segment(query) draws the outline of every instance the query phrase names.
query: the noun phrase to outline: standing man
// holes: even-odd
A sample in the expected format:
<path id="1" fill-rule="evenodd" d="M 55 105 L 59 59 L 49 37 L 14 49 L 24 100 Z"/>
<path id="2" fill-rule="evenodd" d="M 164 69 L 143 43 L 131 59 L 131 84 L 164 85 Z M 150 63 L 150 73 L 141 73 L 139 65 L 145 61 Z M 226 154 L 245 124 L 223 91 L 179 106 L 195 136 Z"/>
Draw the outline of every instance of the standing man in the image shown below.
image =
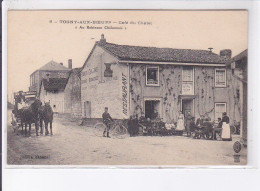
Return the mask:
<path id="1" fill-rule="evenodd" d="M 192 134 L 191 133 L 190 129 L 192 118 L 190 110 L 187 114 L 187 116 L 185 117 L 185 121 L 186 127 L 187 135 L 188 137 Z"/>
<path id="2" fill-rule="evenodd" d="M 105 125 L 106 126 L 104 131 L 103 133 L 103 137 L 105 137 L 105 133 L 107 133 L 107 137 L 110 138 L 109 133 L 110 128 L 110 124 L 113 120 L 108 112 L 108 107 L 105 107 L 105 112 L 102 114 L 103 122 Z"/>
<path id="3" fill-rule="evenodd" d="M 200 115 L 201 116 L 197 119 L 196 123 L 196 127 L 197 126 L 199 127 L 203 125 L 204 119 L 204 115 Z"/>

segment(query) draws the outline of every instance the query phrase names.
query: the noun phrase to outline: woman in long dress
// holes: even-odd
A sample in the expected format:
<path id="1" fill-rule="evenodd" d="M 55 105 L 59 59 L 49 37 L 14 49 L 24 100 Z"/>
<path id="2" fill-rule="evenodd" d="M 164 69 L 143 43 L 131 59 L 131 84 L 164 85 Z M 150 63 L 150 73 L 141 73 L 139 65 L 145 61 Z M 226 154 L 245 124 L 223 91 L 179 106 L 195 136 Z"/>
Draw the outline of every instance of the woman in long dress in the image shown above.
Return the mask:
<path id="1" fill-rule="evenodd" d="M 230 127 L 229 122 L 229 117 L 228 117 L 226 112 L 224 112 L 223 115 L 221 123 L 222 127 L 222 140 L 227 140 L 231 141 L 232 139 Z"/>
<path id="2" fill-rule="evenodd" d="M 185 130 L 184 121 L 184 116 L 181 112 L 179 116 L 180 117 L 178 117 L 176 130 L 179 131 L 184 131 Z"/>

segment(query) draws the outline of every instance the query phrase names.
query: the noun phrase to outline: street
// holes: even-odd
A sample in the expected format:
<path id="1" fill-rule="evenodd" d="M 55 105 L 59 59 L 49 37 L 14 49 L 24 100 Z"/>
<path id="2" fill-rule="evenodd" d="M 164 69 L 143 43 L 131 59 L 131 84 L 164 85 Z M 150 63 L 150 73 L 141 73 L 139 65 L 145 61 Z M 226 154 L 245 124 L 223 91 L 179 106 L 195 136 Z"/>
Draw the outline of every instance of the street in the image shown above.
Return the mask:
<path id="1" fill-rule="evenodd" d="M 53 136 L 42 136 L 36 137 L 34 125 L 32 128 L 32 137 L 25 137 L 14 133 L 9 121 L 8 120 L 7 141 L 7 163 L 10 165 L 160 165 L 158 166 L 167 165 L 246 165 L 246 149 L 242 147 L 240 163 L 235 163 L 233 156 L 234 155 L 233 146 L 234 142 L 240 138 L 236 135 L 232 141 L 224 141 L 198 140 L 183 136 L 166 136 L 162 137 L 158 136 L 147 136 L 127 137 L 123 139 L 119 139 L 115 137 L 109 138 L 102 137 L 102 131 L 90 127 L 80 126 L 76 122 L 72 122 L 65 118 L 55 118 L 53 125 Z"/>

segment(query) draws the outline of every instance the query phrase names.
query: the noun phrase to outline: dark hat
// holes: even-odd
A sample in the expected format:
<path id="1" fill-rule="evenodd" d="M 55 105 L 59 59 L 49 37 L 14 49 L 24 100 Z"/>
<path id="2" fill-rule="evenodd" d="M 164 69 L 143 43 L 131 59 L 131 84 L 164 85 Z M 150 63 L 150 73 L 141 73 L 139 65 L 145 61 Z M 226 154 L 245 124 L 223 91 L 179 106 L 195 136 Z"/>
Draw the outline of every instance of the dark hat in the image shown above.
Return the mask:
<path id="1" fill-rule="evenodd" d="M 108 109 L 108 107 L 105 107 L 105 109 Z"/>
<path id="2" fill-rule="evenodd" d="M 227 115 L 227 113 L 225 112 L 223 112 L 223 115 Z"/>

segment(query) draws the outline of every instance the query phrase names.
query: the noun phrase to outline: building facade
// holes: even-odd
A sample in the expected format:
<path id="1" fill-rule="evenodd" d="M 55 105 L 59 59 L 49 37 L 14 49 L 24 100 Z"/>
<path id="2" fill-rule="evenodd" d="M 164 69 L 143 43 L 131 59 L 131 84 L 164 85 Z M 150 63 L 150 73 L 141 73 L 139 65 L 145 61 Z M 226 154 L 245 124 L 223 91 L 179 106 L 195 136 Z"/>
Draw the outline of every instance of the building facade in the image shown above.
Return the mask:
<path id="1" fill-rule="evenodd" d="M 29 91 L 36 91 L 38 96 L 39 92 L 40 86 L 42 79 L 53 78 L 66 78 L 68 77 L 68 73 L 71 69 L 72 65 L 72 60 L 70 59 L 69 58 L 68 65 L 69 68 L 63 66 L 63 63 L 60 63 L 60 64 L 52 60 L 34 72 L 30 75 L 30 84 Z"/>
<path id="2" fill-rule="evenodd" d="M 247 99 L 247 94 L 248 88 L 247 84 L 248 82 L 247 78 L 248 74 L 248 63 L 247 65 L 248 59 L 248 51 L 247 49 L 235 56 L 227 62 L 227 66 L 228 70 L 231 70 L 232 76 L 235 79 L 239 82 L 239 88 L 235 91 L 237 91 L 237 96 L 239 99 L 240 105 L 239 103 L 240 109 L 240 133 L 242 140 L 242 141 L 246 146 L 247 144 L 247 129 L 248 125 L 247 116 L 248 118 L 247 111 L 247 106 L 248 108 Z"/>
<path id="3" fill-rule="evenodd" d="M 236 79 L 232 78 L 231 70 L 227 68 L 225 63 L 231 56 L 231 50 L 222 50 L 219 55 L 214 53 L 210 50 L 201 50 L 179 49 L 132 46 L 113 44 L 107 42 L 103 35 L 101 39 L 95 44 L 82 69 L 81 76 L 82 116 L 89 118 L 101 118 L 105 106 L 108 107 L 112 117 L 120 119 L 128 118 L 132 115 L 140 116 L 143 112 L 146 117 L 153 118 L 153 113 L 158 112 L 163 121 L 176 120 L 181 111 L 185 115 L 189 112 L 197 118 L 200 114 L 208 115 L 212 120 L 221 117 L 222 113 L 226 111 L 232 120 L 240 120 L 239 110 L 240 104 L 237 99 L 236 89 L 240 86 Z"/>
<path id="4" fill-rule="evenodd" d="M 74 68 L 69 72 L 69 76 L 64 92 L 64 113 L 71 114 L 69 115 L 73 118 L 81 118 L 81 79 L 80 81 L 81 75 L 80 77 L 81 68 Z"/>
<path id="5" fill-rule="evenodd" d="M 46 78 L 48 79 L 43 79 L 41 84 L 40 87 L 39 94 L 39 98 L 42 102 L 43 103 L 49 102 L 55 114 L 56 113 L 64 113 L 64 90 L 66 86 L 68 79 L 66 78 Z"/>

